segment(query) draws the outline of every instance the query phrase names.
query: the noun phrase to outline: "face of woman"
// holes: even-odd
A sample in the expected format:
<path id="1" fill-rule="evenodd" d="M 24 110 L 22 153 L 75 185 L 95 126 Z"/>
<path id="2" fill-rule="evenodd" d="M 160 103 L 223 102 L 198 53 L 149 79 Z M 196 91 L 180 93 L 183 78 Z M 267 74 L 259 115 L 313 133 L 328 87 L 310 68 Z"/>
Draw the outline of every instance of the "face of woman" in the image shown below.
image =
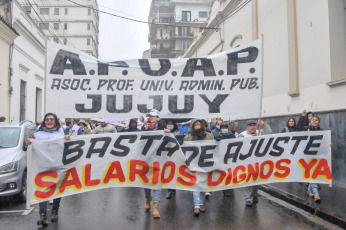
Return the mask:
<path id="1" fill-rule="evenodd" d="M 84 129 L 85 125 L 82 123 L 80 123 L 79 127 L 82 129 Z"/>
<path id="2" fill-rule="evenodd" d="M 308 117 L 309 122 L 311 122 L 312 117 L 313 119 L 313 114 L 309 114 Z"/>
<path id="3" fill-rule="evenodd" d="M 295 123 L 293 119 L 290 119 L 289 122 L 289 127 L 294 127 Z"/>
<path id="4" fill-rule="evenodd" d="M 194 127 L 195 130 L 200 130 L 202 126 L 200 122 L 195 122 Z"/>
<path id="5" fill-rule="evenodd" d="M 45 125 L 48 129 L 56 127 L 55 126 L 55 120 L 53 116 L 51 115 L 50 115 L 46 117 L 45 120 Z"/>
<path id="6" fill-rule="evenodd" d="M 311 119 L 311 126 L 315 126 L 313 127 L 319 126 L 320 122 L 318 118 L 314 117 Z"/>

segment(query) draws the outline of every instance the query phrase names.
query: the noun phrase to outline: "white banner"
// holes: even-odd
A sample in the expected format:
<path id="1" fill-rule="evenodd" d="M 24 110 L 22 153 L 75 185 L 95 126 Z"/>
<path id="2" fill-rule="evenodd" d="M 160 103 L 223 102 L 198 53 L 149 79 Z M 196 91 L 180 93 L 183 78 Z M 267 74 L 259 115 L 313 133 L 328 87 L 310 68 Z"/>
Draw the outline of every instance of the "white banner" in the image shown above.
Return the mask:
<path id="1" fill-rule="evenodd" d="M 27 198 L 28 204 L 34 204 L 44 200 L 111 187 L 139 187 L 157 189 L 175 189 L 195 191 L 214 191 L 277 182 L 309 182 L 331 184 L 332 179 L 331 156 L 331 140 L 330 131 L 286 133 L 249 138 L 241 138 L 216 141 L 197 141 L 185 142 L 181 147 L 172 134 L 160 131 L 114 134 L 73 136 L 67 141 L 62 138 L 58 139 L 41 139 L 33 140 L 28 151 L 28 193 Z"/>
<path id="2" fill-rule="evenodd" d="M 105 118 L 116 117 L 132 117 L 136 118 L 149 112 L 153 108 L 159 110 L 164 118 L 222 117 L 243 118 L 259 117 L 262 94 L 262 40 L 257 40 L 231 50 L 204 57 L 194 58 L 164 59 L 139 59 L 104 62 L 82 52 L 47 40 L 46 81 L 46 112 L 54 112 L 60 117 L 101 117 Z"/>

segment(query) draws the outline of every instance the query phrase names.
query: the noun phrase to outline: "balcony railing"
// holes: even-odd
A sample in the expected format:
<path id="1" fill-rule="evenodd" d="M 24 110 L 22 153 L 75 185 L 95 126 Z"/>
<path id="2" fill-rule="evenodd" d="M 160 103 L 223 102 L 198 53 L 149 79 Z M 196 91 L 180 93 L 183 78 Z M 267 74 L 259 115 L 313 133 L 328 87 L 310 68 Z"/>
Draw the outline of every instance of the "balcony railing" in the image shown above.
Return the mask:
<path id="1" fill-rule="evenodd" d="M 153 0 L 152 3 L 153 6 L 157 7 L 166 6 L 170 6 L 170 0 Z"/>
<path id="2" fill-rule="evenodd" d="M 151 55 L 168 55 L 170 51 L 170 49 L 168 48 L 161 48 L 157 49 L 152 49 L 151 51 Z"/>

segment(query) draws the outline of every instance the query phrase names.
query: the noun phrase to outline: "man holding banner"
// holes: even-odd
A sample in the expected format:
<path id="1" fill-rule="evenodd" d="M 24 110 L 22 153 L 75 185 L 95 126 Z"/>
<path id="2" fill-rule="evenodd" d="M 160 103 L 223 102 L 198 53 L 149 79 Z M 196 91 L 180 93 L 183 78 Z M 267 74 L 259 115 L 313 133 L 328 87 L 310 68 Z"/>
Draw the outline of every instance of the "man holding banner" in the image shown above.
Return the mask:
<path id="1" fill-rule="evenodd" d="M 158 208 L 160 202 L 161 190 L 162 189 L 154 190 L 153 191 L 153 197 L 151 195 L 151 189 L 144 189 L 145 195 L 145 211 L 149 211 L 151 207 L 151 203 L 152 197 L 153 199 L 153 207 L 152 214 L 153 218 L 157 219 L 161 217 L 160 216 Z M 163 119 L 162 121 L 161 119 L 161 115 L 159 111 L 155 109 L 152 109 L 146 116 L 148 117 L 147 122 L 148 120 L 149 125 L 147 129 L 145 129 L 145 131 L 158 130 L 163 130 L 166 132 L 170 132 L 170 130 L 166 129 L 166 124 Z M 144 127 L 145 126 L 141 127 L 144 128 Z"/>
<path id="2" fill-rule="evenodd" d="M 270 126 L 266 123 L 260 119 L 256 122 L 255 120 L 251 120 L 247 121 L 246 126 L 247 129 L 241 133 L 240 133 L 238 137 L 250 137 L 257 136 L 257 124 L 259 125 L 259 135 L 262 134 L 271 134 L 272 130 Z M 258 196 L 257 198 L 259 185 L 254 186 L 245 187 L 244 189 L 246 205 L 247 207 L 251 207 L 254 203 L 258 203 Z M 263 127 L 263 130 L 260 129 L 260 127 Z"/>

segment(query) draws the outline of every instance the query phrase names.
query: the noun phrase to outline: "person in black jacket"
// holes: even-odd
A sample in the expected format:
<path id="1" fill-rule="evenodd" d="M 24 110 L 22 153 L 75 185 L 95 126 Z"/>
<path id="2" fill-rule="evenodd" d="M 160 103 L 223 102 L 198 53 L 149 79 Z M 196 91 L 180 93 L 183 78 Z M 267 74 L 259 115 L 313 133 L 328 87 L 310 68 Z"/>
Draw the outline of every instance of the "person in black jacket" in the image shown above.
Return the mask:
<path id="1" fill-rule="evenodd" d="M 298 121 L 297 125 L 297 129 L 303 131 L 315 131 L 324 130 L 320 128 L 320 118 L 316 116 L 313 116 L 311 119 L 309 124 L 307 125 L 303 125 L 307 123 L 304 123 L 305 120 L 306 122 L 306 110 L 304 110 Z M 321 198 L 318 191 L 318 184 L 316 183 L 309 183 L 308 185 L 308 189 L 307 194 L 312 198 L 314 197 L 315 202 L 319 202 L 321 199 Z"/>
<path id="2" fill-rule="evenodd" d="M 137 127 L 137 121 L 135 119 L 131 119 L 129 123 L 129 128 L 124 131 L 127 132 L 135 132 L 140 131 Z"/>
<path id="3" fill-rule="evenodd" d="M 217 137 L 214 138 L 218 141 L 225 139 L 237 138 L 236 137 L 228 128 L 228 125 L 224 124 L 220 127 L 220 131 Z M 225 197 L 230 197 L 231 194 L 231 190 L 229 189 L 227 190 L 223 190 L 223 193 Z"/>
<path id="4" fill-rule="evenodd" d="M 303 127 L 305 127 L 310 125 L 310 120 L 311 122 L 312 117 L 314 117 L 314 114 L 311 112 L 306 112 L 306 111 L 305 109 L 302 113 L 302 116 L 300 116 L 297 123 L 301 124 L 300 125 L 299 128 L 297 125 L 296 130 L 299 131 L 305 131 L 300 129 Z"/>
<path id="5" fill-rule="evenodd" d="M 283 128 L 281 132 L 281 133 L 290 132 L 295 132 L 297 131 L 296 126 L 296 122 L 294 118 L 292 117 L 290 117 L 287 122 L 286 127 Z"/>

